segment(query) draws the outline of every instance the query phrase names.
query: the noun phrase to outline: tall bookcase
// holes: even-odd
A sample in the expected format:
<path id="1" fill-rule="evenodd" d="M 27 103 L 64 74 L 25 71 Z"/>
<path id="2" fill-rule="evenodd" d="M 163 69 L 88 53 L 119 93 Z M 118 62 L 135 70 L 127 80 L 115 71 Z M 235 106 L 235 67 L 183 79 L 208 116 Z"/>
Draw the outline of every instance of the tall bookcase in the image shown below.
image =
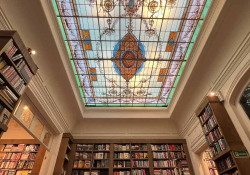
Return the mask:
<path id="1" fill-rule="evenodd" d="M 33 61 L 27 49 L 16 31 L 0 31 L 0 138 L 3 133 L 7 131 L 8 127 L 7 126 L 10 118 L 10 114 L 13 112 L 20 100 L 33 75 L 35 75 L 38 69 L 36 65 Z"/>
<path id="2" fill-rule="evenodd" d="M 72 150 L 69 154 L 69 160 L 66 175 L 89 175 L 87 174 L 96 175 L 127 175 L 131 174 L 138 175 L 170 175 L 189 174 L 194 175 L 194 172 L 188 151 L 186 141 L 183 139 L 172 139 L 168 140 L 158 139 L 160 140 L 152 139 L 141 139 L 137 140 L 131 139 L 124 139 L 96 140 L 89 139 L 85 140 L 74 140 L 71 146 Z"/>
<path id="3" fill-rule="evenodd" d="M 69 133 L 64 133 L 62 137 L 62 139 L 60 147 L 58 153 L 57 159 L 54 170 L 53 174 L 56 175 L 66 175 L 68 172 L 69 162 L 70 158 L 69 156 L 72 151 L 73 138 L 71 134 Z"/>
<path id="4" fill-rule="evenodd" d="M 214 96 L 213 97 L 207 96 L 204 100 L 197 110 L 196 109 L 196 114 L 200 121 L 205 136 L 209 145 L 212 155 L 212 159 L 215 163 L 219 174 L 231 173 L 232 175 L 240 173 L 242 175 L 246 175 L 250 173 L 250 159 L 243 143 L 236 130 L 234 125 L 231 120 L 223 104 L 219 101 L 218 97 Z M 242 153 L 243 157 L 235 156 L 238 152 Z"/>
<path id="5" fill-rule="evenodd" d="M 17 175 L 26 174 L 35 175 L 39 174 L 44 158 L 46 150 L 37 140 L 33 139 L 32 140 L 28 139 L 1 139 L 0 142 L 1 151 L 0 152 L 0 174 L 19 174 Z"/>

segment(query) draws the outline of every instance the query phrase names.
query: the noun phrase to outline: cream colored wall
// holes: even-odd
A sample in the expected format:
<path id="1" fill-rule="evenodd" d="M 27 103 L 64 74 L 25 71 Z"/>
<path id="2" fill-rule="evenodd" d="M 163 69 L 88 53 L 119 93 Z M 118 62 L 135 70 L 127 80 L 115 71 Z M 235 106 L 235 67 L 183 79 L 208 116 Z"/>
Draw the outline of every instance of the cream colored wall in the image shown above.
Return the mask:
<path id="1" fill-rule="evenodd" d="M 8 129 L 6 133 L 5 131 L 1 138 L 2 139 L 34 139 L 28 132 L 13 119 L 11 117 L 11 119 L 8 125 Z"/>
<path id="2" fill-rule="evenodd" d="M 144 137 L 151 138 L 180 138 L 177 128 L 176 124 L 173 120 L 169 119 L 84 119 L 81 121 L 77 122 L 72 132 L 75 138 L 146 138 Z"/>

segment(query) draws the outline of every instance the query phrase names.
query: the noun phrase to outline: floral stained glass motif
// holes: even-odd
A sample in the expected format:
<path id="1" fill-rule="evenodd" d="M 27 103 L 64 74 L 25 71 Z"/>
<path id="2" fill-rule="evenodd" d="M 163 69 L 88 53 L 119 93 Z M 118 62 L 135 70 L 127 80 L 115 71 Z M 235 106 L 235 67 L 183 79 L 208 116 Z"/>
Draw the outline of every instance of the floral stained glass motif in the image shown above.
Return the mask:
<path id="1" fill-rule="evenodd" d="M 212 0 L 52 0 L 58 21 L 75 75 L 85 106 L 89 107 L 93 106 L 153 106 L 166 107 L 171 100 L 188 57 L 196 39 L 201 26 Z"/>

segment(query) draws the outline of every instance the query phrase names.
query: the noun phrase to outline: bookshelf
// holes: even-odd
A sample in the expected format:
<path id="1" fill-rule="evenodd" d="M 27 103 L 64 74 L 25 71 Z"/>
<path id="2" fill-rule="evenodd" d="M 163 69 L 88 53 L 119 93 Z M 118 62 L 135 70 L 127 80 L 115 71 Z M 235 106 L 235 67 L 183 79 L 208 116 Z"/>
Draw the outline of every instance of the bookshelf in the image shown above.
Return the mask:
<path id="1" fill-rule="evenodd" d="M 62 139 L 60 147 L 58 153 L 57 159 L 54 170 L 53 174 L 56 175 L 60 174 L 62 175 L 66 175 L 68 171 L 69 161 L 70 163 L 71 157 L 69 156 L 72 151 L 73 138 L 71 134 L 69 133 L 64 133 L 62 137 Z"/>
<path id="2" fill-rule="evenodd" d="M 10 115 L 16 107 L 21 97 L 29 83 L 33 75 L 35 75 L 38 69 L 36 65 L 33 61 L 20 37 L 16 31 L 0 31 L 0 137 L 4 131 L 5 133 L 8 129 L 7 125 L 10 119 Z"/>
<path id="3" fill-rule="evenodd" d="M 249 174 L 250 170 L 250 160 L 249 156 L 247 157 L 235 157 L 233 152 L 240 151 L 247 151 L 235 128 L 228 114 L 223 105 L 216 96 L 212 97 L 207 96 L 204 100 L 195 113 L 199 119 L 201 125 L 205 136 L 210 148 L 212 159 L 215 163 L 218 174 L 223 174 L 238 175 L 238 173 L 243 174 Z"/>
<path id="4" fill-rule="evenodd" d="M 19 175 L 27 173 L 25 174 L 39 174 L 43 160 L 46 151 L 44 147 L 39 144 L 36 140 L 17 140 L 7 139 L 9 140 L 2 139 L 0 143 L 0 174 L 12 174 Z"/>
<path id="5" fill-rule="evenodd" d="M 212 159 L 212 154 L 210 150 L 211 149 L 206 149 L 208 150 L 204 151 L 202 157 L 203 155 L 203 160 L 206 164 L 209 172 L 210 174 L 211 175 L 218 175 L 218 173 L 215 163 Z"/>
<path id="6" fill-rule="evenodd" d="M 183 139 L 159 140 L 149 139 L 145 140 L 141 139 L 137 140 L 130 139 L 121 140 L 123 139 L 100 140 L 102 139 L 94 140 L 90 139 L 86 140 L 78 140 L 74 139 L 72 146 L 72 150 L 69 156 L 70 157 L 69 164 L 69 170 L 66 175 L 138 175 L 182 175 L 188 174 L 188 171 L 191 175 L 195 175 L 193 169 L 189 154 L 187 148 L 186 141 Z M 152 145 L 162 145 L 166 145 L 166 150 L 157 150 L 153 149 Z M 163 164 L 160 166 L 155 167 L 154 164 L 155 161 L 163 161 Z M 164 162 L 165 161 L 172 163 L 168 167 Z M 163 151 L 166 157 L 161 157 Z M 100 161 L 104 161 L 97 164 L 96 160 Z"/>

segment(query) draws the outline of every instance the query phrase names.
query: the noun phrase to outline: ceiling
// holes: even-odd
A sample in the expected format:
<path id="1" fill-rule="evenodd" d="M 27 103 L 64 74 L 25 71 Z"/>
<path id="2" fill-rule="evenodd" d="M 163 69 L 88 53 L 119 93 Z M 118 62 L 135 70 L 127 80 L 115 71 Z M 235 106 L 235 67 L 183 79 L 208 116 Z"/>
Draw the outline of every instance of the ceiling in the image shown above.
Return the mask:
<path id="1" fill-rule="evenodd" d="M 131 0 L 127 1 L 119 0 L 115 1 L 111 0 L 52 0 L 58 21 L 66 46 L 83 101 L 86 107 L 149 107 L 168 107 L 191 50 L 196 39 L 211 2 L 211 0 Z"/>
<path id="2" fill-rule="evenodd" d="M 39 68 L 39 73 L 43 81 L 44 85 L 50 93 L 58 108 L 68 124 L 72 127 L 74 127 L 73 118 L 169 118 L 173 118 L 183 126 L 193 113 L 203 98 L 214 85 L 221 73 L 223 71 L 243 40 L 246 35 L 247 31 L 246 25 L 249 19 L 246 3 L 250 3 L 246 0 L 241 0 L 237 1 L 231 0 L 227 0 L 213 1 L 210 9 L 194 45 L 175 91 L 168 108 L 151 107 L 150 109 L 143 107 L 128 107 L 125 109 L 121 107 L 103 108 L 105 107 L 85 108 L 73 70 L 68 68 L 66 62 L 70 66 L 70 61 L 65 44 L 51 0 L 44 0 L 40 1 L 28 0 L 22 1 L 18 0 L 8 1 L 0 0 L 2 8 L 14 29 L 18 31 L 26 45 L 37 50 L 37 55 L 33 57 Z M 64 47 L 60 47 L 63 43 Z M 117 72 L 113 73 L 117 76 Z M 81 112 L 83 107 L 84 112 Z M 119 35 L 117 42 L 120 38 Z"/>

